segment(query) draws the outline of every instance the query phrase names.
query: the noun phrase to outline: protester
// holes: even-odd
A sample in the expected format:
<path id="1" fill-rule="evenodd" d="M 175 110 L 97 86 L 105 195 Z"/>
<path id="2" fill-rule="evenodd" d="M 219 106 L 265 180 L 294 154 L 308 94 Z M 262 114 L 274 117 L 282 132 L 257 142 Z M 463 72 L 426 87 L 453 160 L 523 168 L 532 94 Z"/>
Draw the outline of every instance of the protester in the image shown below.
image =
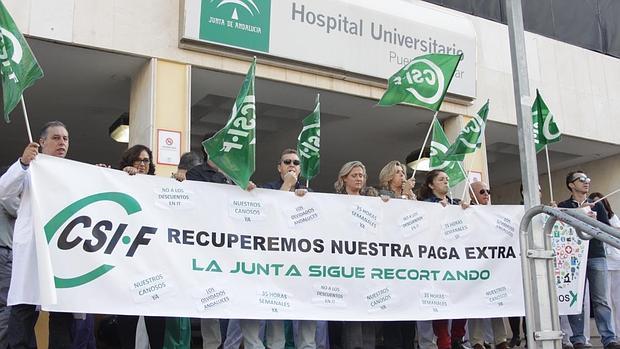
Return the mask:
<path id="1" fill-rule="evenodd" d="M 153 158 L 152 151 L 146 146 L 138 144 L 133 146 L 124 152 L 121 159 L 119 168 L 131 175 L 142 174 L 155 175 L 155 165 L 153 162 Z"/>
<path id="2" fill-rule="evenodd" d="M 36 159 L 40 148 L 42 154 L 63 158 L 67 155 L 69 144 L 69 134 L 65 125 L 59 121 L 52 121 L 45 124 L 40 132 L 39 143 L 33 142 L 27 145 L 21 156 L 7 171 L 0 179 L 0 196 L 3 200 L 20 199 L 21 203 L 16 218 L 13 243 L 13 265 L 8 300 L 20 303 L 12 306 L 9 318 L 8 331 L 8 343 L 11 348 L 36 348 L 36 339 L 34 327 L 38 318 L 38 312 L 36 307 L 39 303 L 38 285 L 32 275 L 38 275 L 33 222 L 32 204 L 29 195 L 31 184 L 29 165 Z M 49 349 L 72 347 L 74 337 L 72 333 L 74 318 L 72 313 L 49 312 Z M 88 333 L 93 336 L 92 327 Z"/>
<path id="3" fill-rule="evenodd" d="M 484 336 L 483 332 L 484 328 L 484 319 L 468 319 L 469 335 L 469 341 L 473 348 L 474 349 L 484 349 Z M 471 183 L 470 190 L 471 198 L 475 197 L 477 200 L 472 200 L 470 204 L 473 205 L 477 203 L 481 205 L 491 205 L 491 192 L 488 185 L 484 182 L 480 181 Z M 505 324 L 502 318 L 491 318 L 490 321 L 493 333 L 495 349 L 507 349 L 507 336 Z"/>
<path id="4" fill-rule="evenodd" d="M 154 175 L 155 169 L 152 152 L 147 146 L 139 144 L 131 147 L 124 152 L 121 159 L 119 167 L 130 175 L 143 174 Z M 139 316 L 135 315 L 119 315 L 118 318 L 121 348 L 126 349 L 134 348 L 136 341 L 136 332 Z M 145 316 L 144 319 L 148 336 L 149 345 L 151 349 L 163 349 L 166 319 L 165 317 L 149 316 Z"/>
<path id="5" fill-rule="evenodd" d="M 216 165 L 210 160 L 208 155 L 205 150 L 202 165 L 194 166 L 186 172 L 186 180 L 198 181 L 222 184 L 234 184 L 226 175 L 219 171 Z M 226 330 L 221 328 L 219 319 L 211 319 L 205 318 L 201 320 L 201 332 L 203 343 L 203 349 L 218 349 L 222 343 L 223 331 L 226 335 Z M 261 321 L 253 319 L 241 319 L 237 321 L 241 329 L 244 349 L 263 349 L 265 348 L 260 338 L 260 327 Z M 251 180 L 246 190 L 252 191 L 256 186 Z M 211 137 L 209 133 L 203 139 L 203 141 Z"/>
<path id="6" fill-rule="evenodd" d="M 424 201 L 440 203 L 444 207 L 448 205 L 459 205 L 464 209 L 470 206 L 457 199 L 453 199 L 448 196 L 449 188 L 449 178 L 447 174 L 440 170 L 433 170 L 428 172 L 425 181 L 420 190 L 420 199 Z M 465 334 L 466 319 L 453 319 L 450 327 L 450 320 L 433 320 L 432 323 L 434 332 L 437 337 L 437 345 L 438 349 L 459 349 L 463 348 L 463 338 Z"/>
<path id="7" fill-rule="evenodd" d="M 385 198 L 394 198 L 412 200 L 416 199 L 413 189 L 415 181 L 406 179 L 406 169 L 405 165 L 395 160 L 387 163 L 381 170 L 379 174 L 379 194 L 385 201 Z M 413 321 L 386 321 L 381 323 L 385 349 L 413 349 L 413 345 L 416 331 L 416 323 Z"/>
<path id="8" fill-rule="evenodd" d="M 610 295 L 610 300 L 614 323 L 614 329 L 616 334 L 620 333 L 620 250 L 605 243 L 605 249 L 608 268 L 608 275 Z M 620 218 L 614 213 L 608 200 L 599 192 L 594 192 L 589 195 L 589 199 L 592 201 L 597 201 L 602 198 L 601 202 L 606 210 L 609 221 L 612 227 L 620 229 Z"/>
<path id="9" fill-rule="evenodd" d="M 616 342 L 615 333 L 612 326 L 612 317 L 611 310 L 608 304 L 607 271 L 607 266 L 604 247 L 602 241 L 595 239 L 590 240 L 587 261 L 586 276 L 590 289 L 590 298 L 596 324 L 601 337 L 601 341 L 605 349 L 620 349 L 620 345 Z M 570 198 L 557 205 L 562 208 L 589 208 L 588 215 L 605 224 L 610 225 L 608 215 L 602 203 L 593 204 L 587 196 L 590 186 L 591 179 L 582 171 L 572 171 L 566 177 L 566 186 L 571 194 Z M 580 314 L 567 316 L 573 333 L 570 339 L 575 349 L 581 349 L 585 347 L 586 339 L 584 335 L 584 315 L 583 310 Z"/>
<path id="10" fill-rule="evenodd" d="M 12 242 L 14 226 L 20 201 L 18 197 L 11 196 L 7 197 L 0 197 L 0 348 L 4 349 L 8 347 L 7 332 L 10 312 L 10 308 L 7 305 L 7 298 L 11 279 L 12 261 Z M 0 172 L 0 176 L 6 172 L 7 168 L 3 168 Z"/>
<path id="11" fill-rule="evenodd" d="M 307 190 L 305 186 L 301 181 L 299 177 L 301 169 L 300 166 L 301 163 L 296 150 L 291 148 L 283 150 L 277 165 L 277 170 L 279 174 L 279 178 L 262 186 L 262 188 L 286 191 L 293 191 L 298 195 L 303 196 Z M 299 349 L 313 349 L 317 347 L 316 339 L 317 325 L 317 321 L 299 320 L 295 327 L 299 329 L 295 335 L 295 347 Z M 285 345 L 285 334 L 283 321 L 279 320 L 268 320 L 266 326 L 266 344 L 269 349 L 284 349 Z"/>
<path id="12" fill-rule="evenodd" d="M 342 349 L 374 349 L 376 341 L 376 324 L 373 322 L 355 322 L 351 321 L 342 323 L 342 329 L 339 328 L 340 323 L 334 322 L 329 323 L 330 340 L 335 343 L 330 343 L 332 348 L 337 347 L 339 343 L 336 341 L 342 340 Z M 352 161 L 344 164 L 339 172 L 338 178 L 334 185 L 336 192 L 340 194 L 354 195 L 377 196 L 377 192 L 374 188 L 366 187 L 366 182 L 367 178 L 366 169 L 363 163 L 359 161 Z"/>
<path id="13" fill-rule="evenodd" d="M 380 172 L 379 177 L 379 195 L 386 196 L 393 198 L 400 198 L 404 199 L 415 200 L 417 196 L 412 192 L 416 182 L 412 179 L 406 179 L 406 166 L 395 159 L 384 166 Z"/>
<path id="14" fill-rule="evenodd" d="M 181 157 L 177 168 L 177 172 L 173 174 L 173 178 L 181 182 L 185 180 L 187 171 L 192 168 L 201 164 L 202 160 L 199 155 L 193 152 L 185 152 Z"/>

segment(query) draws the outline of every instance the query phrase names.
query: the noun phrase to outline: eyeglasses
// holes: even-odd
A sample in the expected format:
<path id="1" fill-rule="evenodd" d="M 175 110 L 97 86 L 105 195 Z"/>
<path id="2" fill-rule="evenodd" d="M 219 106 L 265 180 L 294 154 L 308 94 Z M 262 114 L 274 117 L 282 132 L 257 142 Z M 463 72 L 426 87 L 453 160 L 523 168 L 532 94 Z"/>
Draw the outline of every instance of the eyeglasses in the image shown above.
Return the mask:
<path id="1" fill-rule="evenodd" d="M 571 182 L 580 181 L 582 183 L 590 183 L 591 181 L 591 179 L 589 177 L 585 176 L 580 176 L 578 177 L 573 179 Z"/>
<path id="2" fill-rule="evenodd" d="M 291 163 L 296 166 L 299 166 L 300 164 L 300 160 L 285 159 L 280 161 L 286 165 L 290 165 Z"/>
<path id="3" fill-rule="evenodd" d="M 484 195 L 486 193 L 487 195 L 491 195 L 491 193 L 490 189 L 481 189 L 479 192 L 480 195 Z"/>
<path id="4" fill-rule="evenodd" d="M 150 164 L 150 160 L 149 158 L 145 158 L 143 159 L 137 159 L 133 162 L 136 163 L 141 163 L 146 165 Z"/>

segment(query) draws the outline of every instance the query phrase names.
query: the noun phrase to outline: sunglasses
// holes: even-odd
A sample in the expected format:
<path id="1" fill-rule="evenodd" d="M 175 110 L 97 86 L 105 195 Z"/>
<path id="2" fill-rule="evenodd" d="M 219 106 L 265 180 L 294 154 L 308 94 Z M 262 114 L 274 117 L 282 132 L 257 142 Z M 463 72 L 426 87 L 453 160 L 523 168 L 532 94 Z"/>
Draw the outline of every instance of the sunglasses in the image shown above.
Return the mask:
<path id="1" fill-rule="evenodd" d="M 133 162 L 135 163 L 139 163 L 146 164 L 144 165 L 150 164 L 150 159 L 146 158 L 144 159 L 137 159 Z"/>
<path id="2" fill-rule="evenodd" d="M 491 195 L 491 193 L 490 189 L 481 189 L 479 192 L 480 195 L 484 195 L 486 193 L 487 195 Z"/>
<path id="3" fill-rule="evenodd" d="M 300 164 L 300 160 L 297 160 L 285 159 L 280 161 L 286 165 L 290 165 L 291 163 L 296 166 L 299 166 Z"/>
<path id="4" fill-rule="evenodd" d="M 581 177 L 574 178 L 572 181 L 572 182 L 579 181 L 582 183 L 590 183 L 591 181 L 591 179 L 589 177 L 585 176 L 579 176 Z"/>

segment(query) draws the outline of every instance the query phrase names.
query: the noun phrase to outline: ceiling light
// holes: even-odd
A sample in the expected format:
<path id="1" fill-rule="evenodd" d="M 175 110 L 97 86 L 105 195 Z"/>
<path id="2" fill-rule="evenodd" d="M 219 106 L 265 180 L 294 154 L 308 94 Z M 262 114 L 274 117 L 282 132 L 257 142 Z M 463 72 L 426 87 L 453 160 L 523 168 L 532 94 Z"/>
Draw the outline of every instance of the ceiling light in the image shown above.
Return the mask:
<path id="1" fill-rule="evenodd" d="M 129 113 L 124 113 L 119 116 L 115 122 L 109 127 L 109 134 L 111 138 L 118 142 L 125 143 L 129 142 Z"/>

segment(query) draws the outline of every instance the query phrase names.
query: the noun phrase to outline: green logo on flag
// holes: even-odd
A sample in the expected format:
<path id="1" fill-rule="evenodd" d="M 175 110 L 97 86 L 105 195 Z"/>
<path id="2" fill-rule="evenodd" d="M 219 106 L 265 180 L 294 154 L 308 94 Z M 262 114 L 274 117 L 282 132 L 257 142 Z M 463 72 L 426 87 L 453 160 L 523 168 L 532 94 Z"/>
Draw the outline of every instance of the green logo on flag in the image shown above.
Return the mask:
<path id="1" fill-rule="evenodd" d="M 388 79 L 388 87 L 378 104 L 384 106 L 394 105 L 403 102 L 414 104 L 433 110 L 438 110 L 443 100 L 461 57 L 460 55 L 435 54 L 428 54 L 414 59 L 391 77 Z"/>
<path id="2" fill-rule="evenodd" d="M 449 160 L 457 160 L 462 161 L 466 154 L 475 152 L 479 148 L 481 147 L 487 118 L 489 110 L 489 100 L 485 104 L 472 119 L 466 125 L 461 131 L 454 142 L 445 154 L 445 158 Z"/>
<path id="3" fill-rule="evenodd" d="M 445 134 L 441 125 L 437 119 L 434 119 L 433 130 L 433 135 L 430 148 L 430 153 L 429 168 L 436 169 L 443 171 L 448 175 L 449 181 L 449 186 L 453 187 L 465 179 L 465 176 L 457 161 L 452 161 L 444 159 L 445 154 L 451 146 Z"/>
<path id="4" fill-rule="evenodd" d="M 10 15 L 1 2 L 0 3 L 0 72 L 2 76 L 2 85 L 4 105 L 4 117 L 6 122 L 10 122 L 9 115 L 20 100 L 25 89 L 33 85 L 35 81 L 43 77 L 43 73 L 23 36 L 18 29 Z"/>
<path id="5" fill-rule="evenodd" d="M 269 52 L 270 22 L 271 0 L 202 0 L 201 7 L 199 39 L 237 47 L 264 52 Z"/>
<path id="6" fill-rule="evenodd" d="M 554 120 L 554 115 L 550 111 L 541 96 L 537 89 L 537 95 L 531 110 L 533 122 L 533 127 L 535 147 L 537 153 L 543 149 L 547 145 L 561 140 L 561 134 L 557 125 Z"/>
<path id="7" fill-rule="evenodd" d="M 226 125 L 212 137 L 202 143 L 203 147 L 209 156 L 209 159 L 217 165 L 219 169 L 243 189 L 247 188 L 250 179 L 255 169 L 255 151 L 256 137 L 255 133 L 256 121 L 255 95 L 254 88 L 256 58 L 254 59 L 250 67 L 233 106 L 230 117 Z"/>
<path id="8" fill-rule="evenodd" d="M 314 111 L 303 120 L 303 127 L 298 137 L 298 143 L 297 150 L 301 160 L 301 176 L 309 180 L 316 176 L 319 172 L 320 164 L 320 107 L 319 96 L 317 96 L 316 105 Z"/>

